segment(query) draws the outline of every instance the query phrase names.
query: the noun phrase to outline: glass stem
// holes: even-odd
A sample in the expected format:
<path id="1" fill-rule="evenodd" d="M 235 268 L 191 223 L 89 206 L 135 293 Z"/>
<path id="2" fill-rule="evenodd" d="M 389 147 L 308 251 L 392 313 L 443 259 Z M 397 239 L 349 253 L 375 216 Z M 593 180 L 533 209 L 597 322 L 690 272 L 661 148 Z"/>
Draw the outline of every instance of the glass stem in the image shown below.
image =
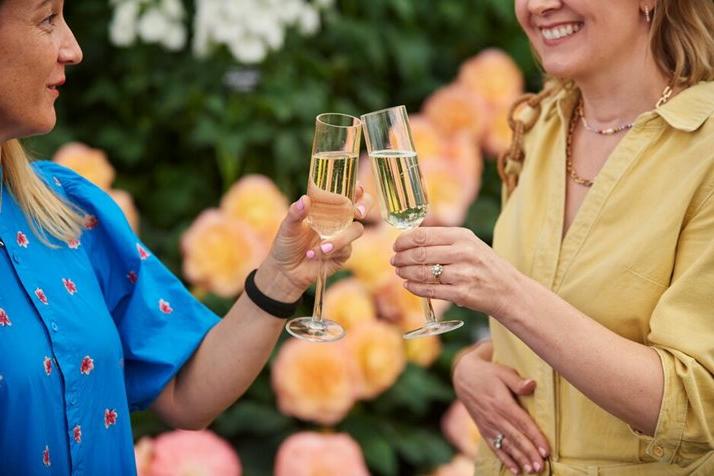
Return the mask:
<path id="1" fill-rule="evenodd" d="M 422 298 L 422 303 L 424 311 L 425 316 L 428 324 L 436 323 L 437 319 L 435 313 L 433 309 L 432 303 L 430 298 Z"/>
<path id="2" fill-rule="evenodd" d="M 323 297 L 325 289 L 325 281 L 326 281 L 324 261 L 321 255 L 319 261 L 319 268 L 317 280 L 316 285 L 316 292 L 313 311 L 313 321 L 318 323 L 322 323 L 322 315 Z"/>

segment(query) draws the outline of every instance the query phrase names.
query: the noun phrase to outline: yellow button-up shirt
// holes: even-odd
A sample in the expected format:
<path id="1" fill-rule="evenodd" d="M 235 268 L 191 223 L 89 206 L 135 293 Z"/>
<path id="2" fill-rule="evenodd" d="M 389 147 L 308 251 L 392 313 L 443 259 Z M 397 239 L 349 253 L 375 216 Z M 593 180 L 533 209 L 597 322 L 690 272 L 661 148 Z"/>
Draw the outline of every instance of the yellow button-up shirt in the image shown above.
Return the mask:
<path id="1" fill-rule="evenodd" d="M 714 197 L 714 82 L 702 82 L 679 93 L 659 109 L 642 114 L 617 146 L 597 176 L 566 235 L 562 237 L 566 178 L 565 137 L 578 92 L 566 89 L 543 103 L 542 115 L 525 141 L 526 158 L 517 188 L 505 203 L 494 233 L 494 250 L 525 273 L 607 328 L 631 340 L 653 347 L 659 353 L 664 371 L 664 396 L 654 437 L 641 435 L 588 399 L 503 326 L 491 319 L 494 361 L 514 368 L 524 377 L 538 381 L 534 395 L 519 399 L 548 439 L 553 453 L 544 472 L 556 475 L 673 475 L 714 473 Z M 477 474 L 510 474 L 483 443 L 477 461 Z"/>

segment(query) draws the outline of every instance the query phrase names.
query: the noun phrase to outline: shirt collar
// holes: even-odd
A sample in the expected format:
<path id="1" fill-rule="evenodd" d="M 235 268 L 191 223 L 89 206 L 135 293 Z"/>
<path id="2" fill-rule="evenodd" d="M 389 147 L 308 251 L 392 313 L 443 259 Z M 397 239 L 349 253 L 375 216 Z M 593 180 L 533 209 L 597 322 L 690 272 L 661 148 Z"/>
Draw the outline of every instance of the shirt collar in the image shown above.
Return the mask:
<path id="1" fill-rule="evenodd" d="M 700 128 L 708 118 L 714 115 L 714 81 L 701 82 L 682 91 L 655 111 L 671 126 L 677 129 L 688 132 L 693 132 Z"/>

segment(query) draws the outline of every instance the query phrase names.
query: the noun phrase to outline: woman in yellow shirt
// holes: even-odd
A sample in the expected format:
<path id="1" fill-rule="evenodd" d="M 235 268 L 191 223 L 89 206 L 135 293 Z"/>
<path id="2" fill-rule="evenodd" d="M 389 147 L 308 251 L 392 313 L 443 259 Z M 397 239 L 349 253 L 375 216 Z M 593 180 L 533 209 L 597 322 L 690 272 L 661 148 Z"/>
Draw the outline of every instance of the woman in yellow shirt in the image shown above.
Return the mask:
<path id="1" fill-rule="evenodd" d="M 493 251 L 468 230 L 456 228 L 421 228 L 397 239 L 393 263 L 408 289 L 418 295 L 443 299 L 490 314 L 492 340 L 464 355 L 455 367 L 454 380 L 457 393 L 469 410 L 484 437 L 477 461 L 477 474 L 540 473 L 559 475 L 657 475 L 714 474 L 714 121 L 714 3 L 710 0 L 631 0 L 596 2 L 589 0 L 515 0 L 517 16 L 548 76 L 555 78 L 544 92 L 531 98 L 515 126 L 514 146 L 504 159 L 505 204 L 495 230 Z"/>

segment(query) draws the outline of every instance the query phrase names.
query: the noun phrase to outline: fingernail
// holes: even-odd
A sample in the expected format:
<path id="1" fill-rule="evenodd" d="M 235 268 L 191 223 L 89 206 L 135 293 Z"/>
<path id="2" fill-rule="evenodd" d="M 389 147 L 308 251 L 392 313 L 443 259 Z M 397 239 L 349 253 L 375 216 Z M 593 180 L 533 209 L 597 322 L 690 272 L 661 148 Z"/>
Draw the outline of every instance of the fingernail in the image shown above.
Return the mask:
<path id="1" fill-rule="evenodd" d="M 334 248 L 333 244 L 331 243 L 325 243 L 320 246 L 322 252 L 326 254 L 331 252 Z"/>
<path id="2" fill-rule="evenodd" d="M 360 217 L 363 217 L 363 219 L 366 215 L 366 208 L 363 206 L 365 205 L 359 205 L 356 207 L 359 213 Z"/>
<path id="3" fill-rule="evenodd" d="M 540 473 L 541 467 L 540 463 L 536 462 L 535 462 L 533 466 L 535 471 Z"/>
<path id="4" fill-rule="evenodd" d="M 404 282 L 403 283 L 403 287 L 406 289 L 408 289 L 408 282 L 406 281 Z"/>
<path id="5" fill-rule="evenodd" d="M 390 264 L 393 265 L 395 264 L 395 258 L 394 256 L 390 258 Z"/>
<path id="6" fill-rule="evenodd" d="M 305 197 L 300 197 L 296 204 L 297 208 L 302 211 L 303 210 L 305 209 L 304 198 Z"/>
<path id="7" fill-rule="evenodd" d="M 308 250 L 306 253 L 307 258 L 310 259 L 314 259 L 316 255 L 316 253 L 312 250 Z"/>
<path id="8" fill-rule="evenodd" d="M 524 468 L 527 473 L 531 473 L 532 471 L 532 467 L 530 465 L 526 464 L 524 467 Z"/>
<path id="9" fill-rule="evenodd" d="M 545 449 L 541 447 L 538 448 L 539 452 L 543 458 L 547 458 L 547 453 Z"/>
<path id="10" fill-rule="evenodd" d="M 518 475 L 519 473 L 518 469 L 512 467 L 511 469 L 510 467 L 510 471 L 515 475 Z"/>

